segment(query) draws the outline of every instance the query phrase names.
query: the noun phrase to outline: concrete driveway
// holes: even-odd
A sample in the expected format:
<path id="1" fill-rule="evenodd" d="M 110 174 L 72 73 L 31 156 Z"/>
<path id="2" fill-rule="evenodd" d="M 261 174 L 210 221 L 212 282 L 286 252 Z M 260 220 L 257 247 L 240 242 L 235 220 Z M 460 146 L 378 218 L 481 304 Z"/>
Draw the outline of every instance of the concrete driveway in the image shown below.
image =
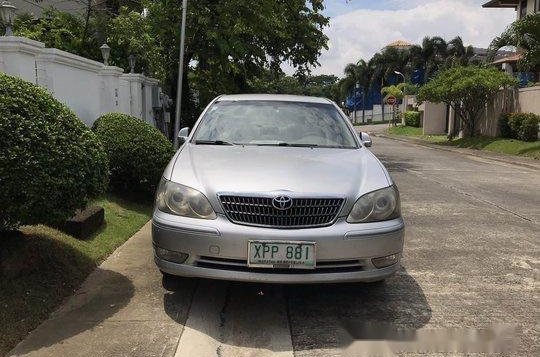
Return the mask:
<path id="1" fill-rule="evenodd" d="M 297 286 L 265 285 L 207 281 L 181 283 L 173 293 L 161 289 L 160 275 L 152 263 L 149 224 L 145 227 L 101 266 L 67 304 L 12 351 L 12 355 L 42 356 L 339 356 L 344 334 L 344 325 L 368 321 L 388 322 L 398 326 L 422 331 L 455 327 L 480 330 L 496 323 L 515 324 L 518 329 L 517 352 L 502 355 L 537 356 L 539 351 L 538 326 L 538 277 L 540 229 L 540 170 L 375 137 L 373 150 L 384 162 L 399 185 L 407 228 L 403 270 L 383 284 L 365 284 Z"/>

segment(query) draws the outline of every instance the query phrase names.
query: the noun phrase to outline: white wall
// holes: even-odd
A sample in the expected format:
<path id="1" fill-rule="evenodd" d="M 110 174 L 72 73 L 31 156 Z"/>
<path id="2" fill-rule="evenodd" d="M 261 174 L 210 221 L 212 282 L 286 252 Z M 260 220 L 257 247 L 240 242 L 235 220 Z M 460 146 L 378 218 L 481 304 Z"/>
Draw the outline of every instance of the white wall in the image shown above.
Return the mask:
<path id="1" fill-rule="evenodd" d="M 121 112 L 132 115 L 146 121 L 151 125 L 155 125 L 151 94 L 153 85 L 159 87 L 158 81 L 140 74 L 124 74 L 123 69 L 112 66 L 106 66 L 99 62 L 56 49 L 46 48 L 43 43 L 20 37 L 0 37 L 0 71 L 18 77 L 46 88 L 56 99 L 65 104 L 73 110 L 86 125 L 91 126 L 100 115 L 110 112 Z"/>
<path id="2" fill-rule="evenodd" d="M 532 113 L 540 115 L 540 86 L 536 86 L 532 87 L 523 88 L 519 89 L 518 99 L 519 111 L 525 113 Z"/>
<path id="3" fill-rule="evenodd" d="M 423 134 L 426 135 L 445 134 L 446 122 L 446 118 L 447 108 L 445 104 L 441 103 L 438 104 L 429 102 L 425 102 L 419 106 L 419 110 L 423 112 Z"/>

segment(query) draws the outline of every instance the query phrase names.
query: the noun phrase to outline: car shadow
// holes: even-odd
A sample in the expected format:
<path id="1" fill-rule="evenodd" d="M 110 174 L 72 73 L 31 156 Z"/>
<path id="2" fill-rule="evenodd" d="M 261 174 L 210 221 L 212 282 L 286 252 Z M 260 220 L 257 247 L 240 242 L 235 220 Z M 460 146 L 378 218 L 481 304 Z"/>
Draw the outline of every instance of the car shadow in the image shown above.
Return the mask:
<path id="1" fill-rule="evenodd" d="M 192 286 L 190 282 L 178 287 L 180 291 L 164 294 L 164 309 L 172 319 L 210 337 L 209 341 L 216 341 L 226 347 L 245 347 L 251 349 L 263 349 L 279 352 L 290 349 L 290 344 L 276 339 L 287 340 L 290 335 L 295 353 L 299 351 L 308 355 L 314 350 L 342 350 L 345 346 L 343 336 L 353 333 L 346 327 L 365 322 L 377 322 L 409 328 L 418 329 L 428 323 L 431 317 L 431 309 L 421 288 L 414 278 L 403 267 L 395 275 L 380 283 L 363 283 L 296 285 L 245 283 L 199 280 L 192 304 L 190 316 L 179 315 L 182 291 Z M 190 324 L 190 319 L 193 314 L 204 314 L 205 324 Z M 223 296 L 216 299 L 210 299 L 197 308 L 193 307 L 199 298 L 205 299 L 208 294 Z M 210 324 L 215 328 L 208 328 L 208 320 Z"/>
<path id="2" fill-rule="evenodd" d="M 367 323 L 376 323 L 392 326 L 404 327 L 417 330 L 427 324 L 431 318 L 431 309 L 421 287 L 411 275 L 402 267 L 395 275 L 382 282 L 363 284 L 345 284 L 297 286 L 291 286 L 286 289 L 293 346 L 295 351 L 305 351 L 323 349 L 342 349 L 356 331 L 350 329 L 351 326 L 357 326 Z"/>

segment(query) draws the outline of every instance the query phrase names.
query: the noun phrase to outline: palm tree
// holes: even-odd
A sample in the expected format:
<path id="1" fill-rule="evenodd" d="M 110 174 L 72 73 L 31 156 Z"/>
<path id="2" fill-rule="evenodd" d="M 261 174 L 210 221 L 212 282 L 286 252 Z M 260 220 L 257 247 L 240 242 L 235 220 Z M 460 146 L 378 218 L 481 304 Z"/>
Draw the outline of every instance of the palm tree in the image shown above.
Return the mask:
<path id="1" fill-rule="evenodd" d="M 358 84 L 362 91 L 363 102 L 364 104 L 362 110 L 362 121 L 365 121 L 365 99 L 368 91 L 371 86 L 372 75 L 373 69 L 370 63 L 365 61 L 366 60 L 360 59 L 356 64 L 350 63 L 346 66 L 344 72 L 346 76 L 341 84 L 342 92 L 345 96 L 352 92 Z"/>
<path id="2" fill-rule="evenodd" d="M 491 43 L 488 50 L 488 58 L 491 62 L 499 49 L 508 46 L 516 47 L 518 51 L 523 53 L 523 58 L 519 61 L 519 66 L 524 70 L 538 69 L 540 66 L 540 14 L 529 14 L 513 23 L 499 36 L 494 39 Z"/>
<path id="3" fill-rule="evenodd" d="M 464 46 L 462 38 L 458 36 L 448 42 L 447 46 L 447 50 L 446 67 L 450 67 L 458 65 L 465 66 L 469 64 L 474 55 L 474 50 L 472 46 Z"/>
<path id="4" fill-rule="evenodd" d="M 432 78 L 437 71 L 442 67 L 448 54 L 448 45 L 445 40 L 437 36 L 432 37 L 425 37 L 422 42 L 422 46 L 416 45 L 412 46 L 409 51 L 410 53 L 410 64 L 412 68 L 420 68 L 424 70 L 424 84 L 430 78 Z"/>
<path id="5" fill-rule="evenodd" d="M 380 52 L 375 54 L 370 62 L 373 67 L 373 77 L 372 81 L 375 83 L 382 82 L 396 71 L 398 71 L 405 74 L 406 76 L 410 74 L 410 68 L 409 64 L 410 58 L 409 51 L 398 49 L 394 47 L 386 47 Z"/>

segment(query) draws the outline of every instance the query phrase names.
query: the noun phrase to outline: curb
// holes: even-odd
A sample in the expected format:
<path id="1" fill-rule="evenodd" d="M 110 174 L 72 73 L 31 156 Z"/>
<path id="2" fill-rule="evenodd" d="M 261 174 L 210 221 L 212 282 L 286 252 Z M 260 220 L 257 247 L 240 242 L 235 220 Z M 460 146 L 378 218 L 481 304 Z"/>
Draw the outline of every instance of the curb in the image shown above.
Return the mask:
<path id="1" fill-rule="evenodd" d="M 482 152 L 478 150 L 463 148 L 456 148 L 442 147 L 439 145 L 432 144 L 427 142 L 420 139 L 399 137 L 382 133 L 375 133 L 377 132 L 371 134 L 377 137 L 381 137 L 392 140 L 397 141 L 408 143 L 416 144 L 421 146 L 428 147 L 434 149 L 448 152 L 452 152 L 462 154 L 469 155 L 481 158 L 491 160 L 523 167 L 535 170 L 540 170 L 540 165 L 535 165 L 532 161 L 530 164 L 522 161 L 515 161 L 517 157 L 514 157 L 508 154 L 508 157 L 496 156 Z M 521 157 L 519 160 L 523 160 Z"/>

